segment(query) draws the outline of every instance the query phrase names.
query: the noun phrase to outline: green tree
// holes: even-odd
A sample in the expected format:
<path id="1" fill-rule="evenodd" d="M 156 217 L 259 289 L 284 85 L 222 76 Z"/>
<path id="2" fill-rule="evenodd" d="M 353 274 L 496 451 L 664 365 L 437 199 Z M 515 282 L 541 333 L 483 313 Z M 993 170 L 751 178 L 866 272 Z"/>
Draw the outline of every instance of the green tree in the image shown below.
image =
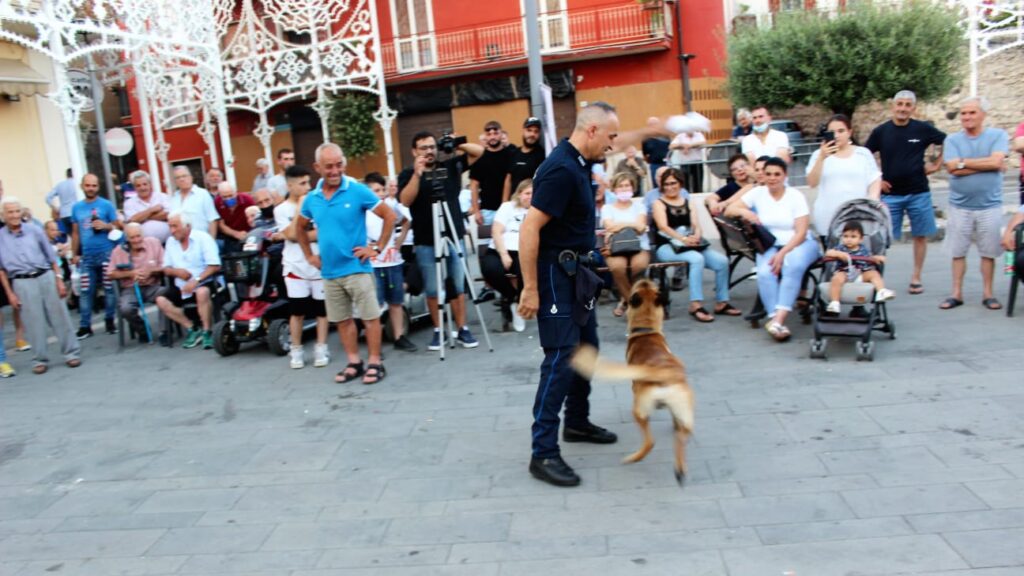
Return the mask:
<path id="1" fill-rule="evenodd" d="M 376 130 L 377 124 L 372 115 L 377 109 L 377 100 L 371 95 L 360 92 L 346 92 L 334 99 L 330 113 L 329 128 L 332 140 L 343 148 L 347 157 L 361 159 L 377 152 Z"/>
<path id="2" fill-rule="evenodd" d="M 851 116 L 859 104 L 887 99 L 901 89 L 912 89 L 922 101 L 944 96 L 955 86 L 965 54 L 965 43 L 955 15 L 942 4 L 912 3 L 901 7 L 862 5 L 831 18 L 815 13 L 780 14 L 775 26 L 767 30 L 743 29 L 729 39 L 728 90 L 734 102 L 741 106 L 765 105 L 771 108 L 788 108 L 800 104 L 819 104 L 835 112 Z"/>

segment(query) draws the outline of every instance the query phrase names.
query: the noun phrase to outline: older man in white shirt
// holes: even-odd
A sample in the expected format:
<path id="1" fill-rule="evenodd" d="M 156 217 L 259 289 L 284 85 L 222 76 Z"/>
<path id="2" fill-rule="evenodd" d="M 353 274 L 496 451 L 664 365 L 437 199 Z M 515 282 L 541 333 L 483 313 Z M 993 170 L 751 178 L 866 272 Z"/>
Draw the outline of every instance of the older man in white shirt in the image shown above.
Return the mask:
<path id="1" fill-rule="evenodd" d="M 189 214 L 193 229 L 205 231 L 214 239 L 217 235 L 219 215 L 216 210 L 212 197 L 208 191 L 201 187 L 195 186 L 192 175 L 188 168 L 184 166 L 178 166 L 173 169 L 172 173 L 176 190 L 172 193 L 168 208 L 169 212 L 179 212 Z"/>
<path id="2" fill-rule="evenodd" d="M 124 204 L 124 211 L 125 217 L 129 223 L 137 223 L 141 225 L 144 237 L 151 237 L 157 239 L 162 245 L 168 238 L 170 233 L 167 221 L 169 212 L 169 199 L 166 194 L 153 192 L 151 178 L 147 172 L 139 170 L 134 172 L 130 176 L 130 180 L 137 193 L 134 197 L 127 199 Z"/>
<path id="3" fill-rule="evenodd" d="M 174 279 L 174 284 L 157 297 L 156 304 L 165 316 L 188 330 L 183 347 L 192 348 L 202 344 L 205 349 L 213 348 L 212 325 L 213 310 L 212 305 L 212 290 L 216 288 L 216 274 L 220 271 L 221 263 L 218 249 L 212 237 L 204 231 L 193 227 L 189 213 L 172 213 L 169 218 L 170 234 L 164 253 L 164 276 Z M 186 316 L 182 308 L 183 303 L 194 297 L 196 301 L 202 329 L 197 329 L 194 322 Z"/>

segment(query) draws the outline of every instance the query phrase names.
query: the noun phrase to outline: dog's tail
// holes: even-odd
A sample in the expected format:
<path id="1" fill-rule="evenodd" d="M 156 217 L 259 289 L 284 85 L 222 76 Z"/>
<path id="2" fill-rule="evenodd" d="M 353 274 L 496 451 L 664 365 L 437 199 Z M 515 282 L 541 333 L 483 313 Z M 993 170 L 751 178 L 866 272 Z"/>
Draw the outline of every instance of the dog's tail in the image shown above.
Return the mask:
<path id="1" fill-rule="evenodd" d="M 584 344 L 575 352 L 571 360 L 571 365 L 579 374 L 588 379 L 615 379 L 638 380 L 658 382 L 678 378 L 680 373 L 678 368 L 651 367 L 640 365 L 632 365 L 624 363 L 608 361 L 599 357 L 597 349 L 592 346 Z"/>

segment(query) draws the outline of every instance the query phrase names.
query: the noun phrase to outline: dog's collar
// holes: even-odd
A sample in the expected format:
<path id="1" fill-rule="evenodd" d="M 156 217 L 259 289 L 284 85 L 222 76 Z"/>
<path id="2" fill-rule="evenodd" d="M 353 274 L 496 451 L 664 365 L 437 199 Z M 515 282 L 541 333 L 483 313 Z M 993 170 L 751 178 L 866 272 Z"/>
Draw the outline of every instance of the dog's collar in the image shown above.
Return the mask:
<path id="1" fill-rule="evenodd" d="M 632 328 L 628 336 L 630 338 L 635 336 L 639 336 L 649 334 L 659 334 L 662 332 L 654 328 L 646 327 L 636 327 Z"/>

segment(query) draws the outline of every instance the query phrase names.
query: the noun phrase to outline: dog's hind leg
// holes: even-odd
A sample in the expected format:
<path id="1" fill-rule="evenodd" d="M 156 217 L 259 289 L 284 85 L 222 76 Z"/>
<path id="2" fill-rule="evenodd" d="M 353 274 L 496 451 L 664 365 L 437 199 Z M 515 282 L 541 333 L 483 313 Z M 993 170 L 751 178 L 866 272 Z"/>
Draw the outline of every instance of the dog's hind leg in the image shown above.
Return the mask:
<path id="1" fill-rule="evenodd" d="M 634 463 L 643 459 L 652 449 L 654 445 L 653 437 L 650 431 L 649 416 L 649 411 L 644 411 L 640 405 L 639 401 L 635 399 L 634 404 L 633 415 L 643 435 L 643 442 L 640 448 L 635 452 L 624 458 L 623 463 Z"/>
<path id="2" fill-rule="evenodd" d="M 674 429 L 675 474 L 677 482 L 680 486 L 684 485 L 686 473 L 686 444 L 690 435 L 689 431 L 682 422 L 675 418 L 673 419 Z"/>

